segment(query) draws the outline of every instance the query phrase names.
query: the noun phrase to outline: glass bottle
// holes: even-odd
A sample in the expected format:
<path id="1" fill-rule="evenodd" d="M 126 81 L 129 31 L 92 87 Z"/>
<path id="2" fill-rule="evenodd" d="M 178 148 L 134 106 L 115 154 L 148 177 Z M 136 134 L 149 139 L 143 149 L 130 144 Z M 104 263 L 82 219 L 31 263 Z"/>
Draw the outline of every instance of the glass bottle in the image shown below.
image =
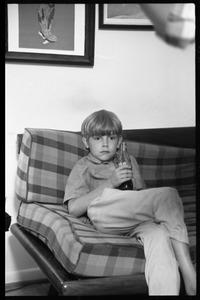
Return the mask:
<path id="1" fill-rule="evenodd" d="M 119 157 L 119 161 L 118 165 L 121 166 L 119 165 L 125 164 L 131 167 L 131 161 L 127 148 L 127 144 L 124 142 L 122 142 L 121 145 L 121 149 Z M 118 188 L 118 189 L 123 190 L 133 190 L 133 183 L 131 179 L 127 181 L 122 183 Z"/>

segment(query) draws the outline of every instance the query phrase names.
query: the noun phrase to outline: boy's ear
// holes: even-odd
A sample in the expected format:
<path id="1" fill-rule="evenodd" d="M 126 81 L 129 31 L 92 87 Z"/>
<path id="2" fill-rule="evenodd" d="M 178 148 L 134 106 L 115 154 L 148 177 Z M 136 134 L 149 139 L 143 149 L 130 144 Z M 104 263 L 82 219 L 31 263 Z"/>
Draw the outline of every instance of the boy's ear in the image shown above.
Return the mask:
<path id="1" fill-rule="evenodd" d="M 89 146 L 86 138 L 84 137 L 82 137 L 82 141 L 86 149 L 89 149 Z"/>
<path id="2" fill-rule="evenodd" d="M 120 136 L 118 141 L 117 148 L 119 148 L 123 139 L 123 138 L 124 137 Z"/>

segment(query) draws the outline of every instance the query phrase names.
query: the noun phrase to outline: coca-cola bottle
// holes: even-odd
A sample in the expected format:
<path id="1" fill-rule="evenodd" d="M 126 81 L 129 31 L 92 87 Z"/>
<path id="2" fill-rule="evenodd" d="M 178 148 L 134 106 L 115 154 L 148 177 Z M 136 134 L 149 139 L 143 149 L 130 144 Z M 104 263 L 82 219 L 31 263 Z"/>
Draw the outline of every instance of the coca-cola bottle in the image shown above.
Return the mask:
<path id="1" fill-rule="evenodd" d="M 127 144 L 124 142 L 122 142 L 121 145 L 121 149 L 119 157 L 119 161 L 118 164 L 119 166 L 125 164 L 130 167 L 131 167 L 131 161 L 127 148 Z M 127 181 L 122 183 L 118 188 L 118 189 L 123 190 L 133 190 L 133 183 L 131 179 Z"/>

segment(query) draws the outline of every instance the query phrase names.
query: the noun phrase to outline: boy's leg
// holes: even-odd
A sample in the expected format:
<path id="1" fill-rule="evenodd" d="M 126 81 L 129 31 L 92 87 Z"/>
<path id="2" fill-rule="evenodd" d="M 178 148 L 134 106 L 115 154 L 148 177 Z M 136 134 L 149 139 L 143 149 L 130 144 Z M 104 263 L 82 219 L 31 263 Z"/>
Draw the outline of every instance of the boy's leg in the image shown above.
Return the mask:
<path id="1" fill-rule="evenodd" d="M 191 266 L 192 262 L 189 253 L 186 249 L 188 241 L 187 229 L 183 217 L 183 205 L 177 191 L 172 188 L 164 187 L 162 188 L 155 188 L 138 191 L 121 191 L 113 189 L 105 189 L 103 195 L 91 202 L 91 204 L 88 209 L 88 215 L 98 230 L 109 233 L 118 234 L 125 234 L 136 228 L 140 224 L 144 222 L 151 221 L 156 223 L 163 227 L 169 235 L 180 267 L 188 294 L 194 290 L 195 282 L 192 288 L 189 282 L 196 281 L 196 272 Z"/>
<path id="2" fill-rule="evenodd" d="M 182 274 L 185 285 L 185 288 L 187 295 L 196 295 L 196 271 L 191 260 L 190 256 L 189 247 L 186 243 L 180 242 L 174 239 L 171 239 L 171 241 L 175 254 L 177 260 L 179 264 L 180 270 Z"/>
<path id="3" fill-rule="evenodd" d="M 176 190 L 172 188 L 164 187 L 162 188 L 155 188 L 138 191 L 122 191 L 115 189 L 105 189 L 101 197 L 99 197 L 93 200 L 88 208 L 88 215 L 95 227 L 101 231 L 105 232 L 121 234 L 128 232 L 133 228 L 143 222 L 150 221 L 161 224 L 167 231 L 169 233 L 170 237 L 183 242 L 188 243 L 187 229 L 183 219 L 183 209 L 182 202 Z"/>
<path id="4" fill-rule="evenodd" d="M 132 236 L 136 236 L 140 240 L 144 247 L 145 256 L 146 260 L 145 269 L 145 275 L 149 290 L 149 295 L 179 295 L 180 287 L 180 276 L 177 263 L 171 243 L 169 236 L 165 230 L 159 225 L 152 222 L 148 222 L 141 224 L 133 230 Z"/>

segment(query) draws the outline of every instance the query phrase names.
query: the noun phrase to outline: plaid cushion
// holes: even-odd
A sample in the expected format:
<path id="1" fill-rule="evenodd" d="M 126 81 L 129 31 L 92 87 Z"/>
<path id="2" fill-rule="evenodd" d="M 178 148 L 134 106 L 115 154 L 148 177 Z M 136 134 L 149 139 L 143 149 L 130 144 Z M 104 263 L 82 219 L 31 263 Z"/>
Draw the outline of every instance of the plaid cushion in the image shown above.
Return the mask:
<path id="1" fill-rule="evenodd" d="M 18 219 L 18 223 L 35 235 L 47 245 L 54 254 L 57 259 L 68 272 L 78 275 L 96 277 L 112 276 L 127 275 L 139 273 L 144 273 L 144 267 L 145 263 L 143 247 L 136 239 L 126 236 L 125 237 L 100 233 L 91 224 L 85 224 L 80 220 L 66 213 L 61 205 L 55 205 L 27 203 L 22 203 L 19 210 Z"/>
<path id="2" fill-rule="evenodd" d="M 127 141 L 127 145 L 130 153 L 135 157 L 140 167 L 142 176 L 148 188 L 168 186 L 176 188 L 183 202 L 185 215 L 184 217 L 188 230 L 189 236 L 196 236 L 196 178 L 195 155 L 195 149 L 173 147 L 160 145 L 156 145 Z"/>
<path id="3" fill-rule="evenodd" d="M 16 195 L 19 200 L 25 202 L 31 202 L 35 201 L 45 203 L 62 203 L 63 200 L 66 181 L 72 168 L 77 161 L 79 159 L 87 153 L 82 144 L 81 136 L 74 133 L 54 130 L 42 129 L 30 129 L 25 129 L 20 152 L 16 180 Z"/>

